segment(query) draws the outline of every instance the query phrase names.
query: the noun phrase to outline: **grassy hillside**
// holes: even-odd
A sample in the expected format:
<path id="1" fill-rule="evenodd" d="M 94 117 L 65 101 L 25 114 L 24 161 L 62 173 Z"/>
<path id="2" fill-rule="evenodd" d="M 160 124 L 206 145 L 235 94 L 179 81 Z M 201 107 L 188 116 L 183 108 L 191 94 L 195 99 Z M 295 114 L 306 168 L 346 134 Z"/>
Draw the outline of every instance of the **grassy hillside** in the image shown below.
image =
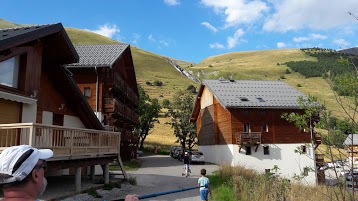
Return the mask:
<path id="1" fill-rule="evenodd" d="M 325 80 L 321 78 L 306 78 L 298 73 L 293 72 L 289 74 L 286 74 L 287 65 L 277 65 L 290 61 L 308 60 L 313 61 L 317 59 L 306 55 L 298 49 L 283 49 L 281 50 L 250 51 L 248 52 L 236 52 L 214 56 L 205 59 L 198 64 L 184 61 L 177 61 L 177 63 L 187 70 L 191 71 L 202 79 L 215 79 L 220 78 L 266 80 L 277 80 L 285 77 L 284 81 L 305 94 L 311 94 L 317 96 L 321 102 L 326 104 L 329 109 L 334 111 L 333 114 L 339 117 L 343 116 L 342 111 L 336 102 L 333 94 Z M 159 55 L 131 46 L 132 54 L 136 72 L 137 82 L 142 85 L 151 98 L 158 98 L 160 102 L 164 99 L 171 99 L 176 90 L 180 89 L 184 90 L 189 85 L 199 86 L 199 84 L 188 79 L 182 75 L 169 64 L 164 56 Z M 65 28 L 73 44 L 98 44 L 119 43 L 119 42 L 88 31 L 72 28 Z M 172 130 L 168 125 L 164 124 L 169 119 L 160 118 L 161 124 L 156 125 L 152 133 L 146 140 L 155 143 L 164 138 L 163 136 L 168 136 L 165 141 L 170 144 L 175 141 Z M 0 28 L 21 26 L 20 25 L 0 19 Z M 162 87 L 146 85 L 146 81 L 152 83 L 157 80 L 163 83 Z M 303 87 L 297 87 L 298 84 Z"/>
<path id="2" fill-rule="evenodd" d="M 317 96 L 322 103 L 326 104 L 327 108 L 332 109 L 335 116 L 341 117 L 345 116 L 340 106 L 336 103 L 334 95 L 326 81 L 322 78 L 318 77 L 312 78 L 306 78 L 299 73 L 291 72 L 290 74 L 286 74 L 286 69 L 291 70 L 285 65 L 277 65 L 290 61 L 297 61 L 301 60 L 316 61 L 316 58 L 308 56 L 298 49 L 284 49 L 280 50 L 269 50 L 261 51 L 237 52 L 209 57 L 198 64 L 191 67 L 186 66 L 187 71 L 191 71 L 196 75 L 200 75 L 200 79 L 216 79 L 220 77 L 236 79 L 270 80 L 279 80 L 282 75 L 286 79 L 280 79 L 307 95 L 309 94 Z M 303 87 L 297 87 L 299 83 Z"/>

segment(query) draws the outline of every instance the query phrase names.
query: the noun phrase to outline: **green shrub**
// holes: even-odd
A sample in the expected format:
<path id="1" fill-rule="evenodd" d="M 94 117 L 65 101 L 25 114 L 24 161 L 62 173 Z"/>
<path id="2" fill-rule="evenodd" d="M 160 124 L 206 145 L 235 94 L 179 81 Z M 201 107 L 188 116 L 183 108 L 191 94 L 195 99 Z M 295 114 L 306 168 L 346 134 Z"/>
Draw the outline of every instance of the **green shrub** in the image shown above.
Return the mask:
<path id="1" fill-rule="evenodd" d="M 155 82 L 154 80 L 154 85 L 157 86 L 162 86 L 163 84 L 161 81 L 157 80 Z"/>
<path id="2" fill-rule="evenodd" d="M 129 184 L 133 185 L 137 185 L 137 181 L 135 177 L 129 177 L 128 180 Z"/>
<path id="3" fill-rule="evenodd" d="M 162 104 L 164 108 L 165 106 L 165 108 L 169 106 L 170 105 L 170 101 L 167 99 L 163 99 Z"/>
<path id="4" fill-rule="evenodd" d="M 121 184 L 119 183 L 107 183 L 109 184 L 104 184 L 103 189 L 104 190 L 112 190 L 114 188 L 121 188 Z"/>
<path id="5" fill-rule="evenodd" d="M 290 74 L 292 72 L 288 69 L 287 68 L 285 73 L 287 74 Z"/>
<path id="6" fill-rule="evenodd" d="M 302 85 L 301 84 L 297 84 L 297 87 L 302 87 Z"/>
<path id="7" fill-rule="evenodd" d="M 286 79 L 284 75 L 280 75 L 280 79 Z"/>
<path id="8" fill-rule="evenodd" d="M 87 193 L 95 198 L 102 198 L 102 195 L 101 195 L 97 192 L 95 188 L 91 188 L 87 190 Z"/>

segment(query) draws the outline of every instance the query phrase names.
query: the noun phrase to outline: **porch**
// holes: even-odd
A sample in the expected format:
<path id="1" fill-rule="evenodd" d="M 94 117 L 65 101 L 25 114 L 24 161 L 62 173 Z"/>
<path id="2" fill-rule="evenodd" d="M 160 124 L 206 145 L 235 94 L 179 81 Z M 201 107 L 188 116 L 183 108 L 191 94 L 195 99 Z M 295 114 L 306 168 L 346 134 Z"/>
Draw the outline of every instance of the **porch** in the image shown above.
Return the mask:
<path id="1" fill-rule="evenodd" d="M 27 144 L 40 149 L 51 149 L 54 153 L 53 157 L 47 160 L 48 164 L 48 172 L 55 172 L 59 170 L 68 169 L 75 174 L 75 191 L 81 191 L 81 181 L 82 169 L 86 175 L 86 168 L 90 166 L 90 177 L 94 179 L 95 171 L 95 165 L 101 165 L 103 171 L 104 183 L 109 183 L 109 164 L 115 160 L 119 162 L 124 178 L 127 178 L 119 153 L 120 153 L 120 132 L 115 132 L 100 130 L 96 130 L 66 127 L 33 123 L 17 123 L 13 124 L 0 124 L 0 152 L 9 147 L 23 144 Z"/>
<path id="2" fill-rule="evenodd" d="M 255 151 L 256 152 L 258 147 L 261 143 L 261 132 L 240 132 L 236 133 L 236 139 L 237 143 L 239 146 L 239 153 L 241 150 L 242 146 L 246 145 L 251 146 L 256 146 Z"/>

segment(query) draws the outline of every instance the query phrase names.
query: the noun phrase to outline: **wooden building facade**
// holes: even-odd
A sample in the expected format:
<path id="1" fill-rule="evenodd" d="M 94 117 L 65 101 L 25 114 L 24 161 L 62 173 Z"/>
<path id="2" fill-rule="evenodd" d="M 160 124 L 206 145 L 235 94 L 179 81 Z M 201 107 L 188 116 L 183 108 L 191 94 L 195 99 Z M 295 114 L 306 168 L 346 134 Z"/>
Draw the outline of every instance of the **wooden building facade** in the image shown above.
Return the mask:
<path id="1" fill-rule="evenodd" d="M 300 174 L 303 170 L 308 171 L 310 167 L 316 169 L 316 158 L 314 150 L 317 146 L 311 146 L 311 138 L 317 144 L 321 144 L 321 137 L 315 134 L 311 137 L 310 133 L 299 129 L 294 124 L 289 122 L 280 116 L 284 113 L 289 113 L 293 112 L 298 113 L 302 112 L 297 101 L 299 96 L 305 97 L 304 95 L 281 81 L 208 80 L 204 80 L 202 84 L 197 97 L 192 115 L 192 121 L 196 122 L 199 150 L 204 152 L 205 158 L 210 162 L 219 164 L 228 163 L 234 165 L 240 165 L 250 167 L 262 172 L 269 171 L 277 164 L 282 171 L 282 174 L 291 177 L 295 174 Z M 306 172 L 309 183 L 316 183 L 316 174 Z M 304 154 L 301 156 L 294 151 L 300 148 Z M 299 159 L 301 167 L 295 167 Z"/>
<path id="2" fill-rule="evenodd" d="M 79 62 L 67 65 L 68 70 L 73 74 L 73 77 L 84 96 L 95 113 L 107 130 L 121 133 L 121 156 L 123 160 L 127 160 L 131 159 L 131 152 L 136 153 L 138 138 L 132 134 L 134 127 L 138 122 L 139 117 L 135 110 L 138 106 L 139 102 L 139 97 L 134 67 L 131 52 L 130 45 L 126 44 L 106 44 L 104 45 L 74 45 L 79 55 Z"/>
<path id="3" fill-rule="evenodd" d="M 70 73 L 63 65 L 78 62 L 79 57 L 73 45 L 67 35 L 61 23 L 55 24 L 22 27 L 0 30 L 0 152 L 8 147 L 23 144 L 28 144 L 38 148 L 47 148 L 53 150 L 54 156 L 48 160 L 49 175 L 67 175 L 72 172 L 76 174 L 75 185 L 77 191 L 81 191 L 81 175 L 89 172 L 92 179 L 96 165 L 102 165 L 105 183 L 109 183 L 109 163 L 117 159 L 121 161 L 119 154 L 120 150 L 120 134 L 116 132 L 106 131 L 72 78 Z"/>

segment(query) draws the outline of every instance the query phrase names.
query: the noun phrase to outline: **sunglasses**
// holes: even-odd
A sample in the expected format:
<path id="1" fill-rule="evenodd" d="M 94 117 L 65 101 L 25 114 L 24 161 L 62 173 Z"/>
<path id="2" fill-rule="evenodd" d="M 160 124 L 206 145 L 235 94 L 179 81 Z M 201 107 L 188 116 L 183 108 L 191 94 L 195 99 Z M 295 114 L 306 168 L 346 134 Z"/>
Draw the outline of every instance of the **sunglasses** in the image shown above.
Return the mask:
<path id="1" fill-rule="evenodd" d="M 46 172 L 47 168 L 47 162 L 45 161 L 41 164 L 39 164 L 35 165 L 34 170 L 36 168 L 37 169 L 41 169 L 41 168 L 45 170 Z"/>

